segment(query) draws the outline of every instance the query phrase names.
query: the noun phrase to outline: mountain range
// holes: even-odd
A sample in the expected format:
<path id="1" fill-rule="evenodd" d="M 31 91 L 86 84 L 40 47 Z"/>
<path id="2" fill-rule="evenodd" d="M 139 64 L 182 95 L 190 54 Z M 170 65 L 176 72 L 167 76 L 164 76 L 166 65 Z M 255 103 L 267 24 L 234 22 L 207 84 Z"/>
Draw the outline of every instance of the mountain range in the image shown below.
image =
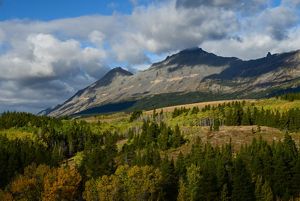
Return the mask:
<path id="1" fill-rule="evenodd" d="M 249 60 L 245 61 L 235 57 L 223 57 L 207 52 L 200 48 L 192 48 L 181 51 L 176 54 L 169 56 L 164 60 L 153 64 L 147 69 L 134 74 L 120 67 L 115 68 L 110 71 L 99 80 L 87 87 L 79 91 L 73 96 L 61 104 L 53 108 L 41 111 L 40 114 L 59 117 L 61 116 L 80 115 L 111 112 L 126 110 L 151 109 L 165 106 L 203 101 L 244 98 L 259 98 L 272 96 L 283 93 L 287 91 L 298 91 L 300 84 L 300 50 L 278 54 L 274 54 L 268 53 L 265 57 L 253 60 Z"/>

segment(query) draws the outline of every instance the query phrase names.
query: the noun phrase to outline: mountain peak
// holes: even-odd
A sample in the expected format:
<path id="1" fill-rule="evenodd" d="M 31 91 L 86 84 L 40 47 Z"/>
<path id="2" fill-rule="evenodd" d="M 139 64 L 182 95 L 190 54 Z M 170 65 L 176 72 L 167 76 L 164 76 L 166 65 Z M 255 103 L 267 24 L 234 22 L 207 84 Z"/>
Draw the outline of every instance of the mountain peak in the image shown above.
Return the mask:
<path id="1" fill-rule="evenodd" d="M 134 75 L 132 73 L 126 70 L 121 67 L 116 67 L 112 69 L 103 77 L 111 75 L 126 75 L 124 76 L 128 75 L 126 76 Z"/>
<path id="2" fill-rule="evenodd" d="M 185 49 L 177 53 L 167 57 L 164 61 L 156 63 L 151 66 L 151 68 L 159 68 L 170 65 L 174 66 L 175 65 L 177 66 L 176 69 L 179 67 L 188 66 L 194 66 L 205 65 L 217 67 L 221 66 L 225 66 L 232 62 L 234 62 L 239 59 L 238 58 L 232 57 L 226 57 L 218 56 L 212 53 L 207 52 L 201 48 L 197 47 L 195 47 L 191 48 Z"/>
<path id="3" fill-rule="evenodd" d="M 110 70 L 110 71 L 105 74 L 102 78 L 95 83 L 95 87 L 104 86 L 105 86 L 109 85 L 112 81 L 118 77 L 130 76 L 134 75 L 132 73 L 120 67 L 117 67 Z"/>
<path id="4" fill-rule="evenodd" d="M 197 54 L 202 53 L 209 53 L 205 51 L 201 48 L 197 47 L 191 47 L 193 48 L 188 48 L 183 50 L 178 53 L 178 54 L 187 53 L 199 53 Z"/>

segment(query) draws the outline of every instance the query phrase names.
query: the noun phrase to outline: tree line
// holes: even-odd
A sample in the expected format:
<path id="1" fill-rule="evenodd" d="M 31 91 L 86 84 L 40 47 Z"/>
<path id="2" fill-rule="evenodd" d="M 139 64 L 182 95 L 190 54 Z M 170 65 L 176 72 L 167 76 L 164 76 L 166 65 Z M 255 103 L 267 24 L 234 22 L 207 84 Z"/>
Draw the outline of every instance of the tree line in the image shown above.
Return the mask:
<path id="1" fill-rule="evenodd" d="M 200 112 L 212 112 L 212 115 L 210 117 L 199 119 L 200 125 L 211 126 L 214 130 L 218 130 L 218 127 L 222 125 L 229 126 L 253 125 L 274 127 L 282 130 L 286 130 L 292 132 L 298 131 L 300 128 L 300 109 L 296 108 L 288 109 L 287 111 L 281 112 L 277 109 L 265 109 L 262 107 L 257 107 L 253 105 L 249 106 L 246 106 L 245 102 L 239 102 L 237 101 L 235 102 L 219 104 L 218 106 L 212 106 L 208 105 L 201 109 L 195 107 L 191 109 L 187 109 L 183 108 L 175 109 L 172 116 L 174 118 L 180 115 L 187 115 L 190 111 L 190 113 L 197 114 Z"/>
<path id="2" fill-rule="evenodd" d="M 295 100 L 300 100 L 300 93 L 285 93 L 287 94 L 283 94 L 279 96 L 276 96 L 276 100 L 277 99 L 285 100 L 293 102 Z"/>
<path id="3" fill-rule="evenodd" d="M 261 138 L 253 140 L 251 144 L 242 146 L 239 151 L 234 151 L 230 143 L 219 147 L 214 147 L 210 144 L 202 142 L 200 138 L 193 142 L 187 142 L 181 132 L 179 126 L 171 127 L 161 121 L 150 120 L 144 121 L 140 131 L 129 129 L 126 135 L 110 132 L 96 133 L 92 132 L 91 125 L 84 122 L 44 119 L 46 117 L 30 117 L 32 121 L 26 120 L 23 124 L 14 123 L 9 126 L 2 123 L 7 129 L 11 126 L 32 129 L 39 138 L 44 140 L 45 144 L 39 144 L 29 139 L 21 139 L 9 140 L 4 136 L 0 137 L 0 179 L 1 185 L 0 200 L 71 200 L 85 200 L 89 201 L 108 200 L 204 200 L 230 200 L 234 201 L 255 200 L 263 201 L 282 200 L 287 201 L 300 198 L 300 159 L 299 150 L 292 138 L 287 133 L 282 141 L 274 142 L 270 145 Z M 186 143 L 192 143 L 191 151 L 184 153 L 180 153 L 173 158 L 167 155 L 168 151 L 176 150 Z M 79 152 L 83 155 L 81 162 L 78 166 L 65 161 Z M 19 113 L 6 115 L 11 119 L 17 121 Z M 235 103 L 231 114 L 238 113 L 239 104 Z M 35 123 L 41 121 L 34 118 L 43 118 L 43 124 Z M 123 147 L 119 146 L 120 141 L 125 141 Z M 237 122 L 237 118 L 233 118 L 232 122 Z M 21 114 L 21 120 L 25 114 Z"/>

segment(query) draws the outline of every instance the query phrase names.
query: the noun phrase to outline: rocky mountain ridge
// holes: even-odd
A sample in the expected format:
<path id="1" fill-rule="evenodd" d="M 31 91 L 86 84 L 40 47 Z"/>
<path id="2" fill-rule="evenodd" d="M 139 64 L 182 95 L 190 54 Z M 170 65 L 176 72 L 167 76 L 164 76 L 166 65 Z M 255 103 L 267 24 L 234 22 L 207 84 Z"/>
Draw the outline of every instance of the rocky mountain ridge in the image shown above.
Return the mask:
<path id="1" fill-rule="evenodd" d="M 51 116 L 60 116 L 71 115 L 81 113 L 92 108 L 103 107 L 107 105 L 129 102 L 148 102 L 149 105 L 157 106 L 156 101 L 158 96 L 168 97 L 164 100 L 166 105 L 175 98 L 187 102 L 194 102 L 202 99 L 197 96 L 207 96 L 204 94 L 210 94 L 211 98 L 206 99 L 232 98 L 255 97 L 264 97 L 281 90 L 290 89 L 295 89 L 299 86 L 300 72 L 300 51 L 296 51 L 274 55 L 268 54 L 266 57 L 254 60 L 244 61 L 235 57 L 221 57 L 205 51 L 200 48 L 194 48 L 181 51 L 179 53 L 169 56 L 163 61 L 153 64 L 149 69 L 133 74 L 119 67 L 111 70 L 101 79 L 86 88 L 79 91 L 64 103 L 47 112 Z M 197 94 L 194 99 L 190 94 Z M 188 100 L 183 98 L 189 94 Z M 129 104 L 131 108 L 133 104 Z"/>

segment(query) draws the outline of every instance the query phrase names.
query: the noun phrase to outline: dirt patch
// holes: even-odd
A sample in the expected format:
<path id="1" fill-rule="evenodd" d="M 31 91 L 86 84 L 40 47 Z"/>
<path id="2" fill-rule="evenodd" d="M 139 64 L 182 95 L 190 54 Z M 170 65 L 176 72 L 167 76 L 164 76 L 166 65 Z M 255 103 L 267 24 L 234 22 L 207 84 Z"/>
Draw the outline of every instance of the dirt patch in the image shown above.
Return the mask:
<path id="1" fill-rule="evenodd" d="M 264 126 L 260 127 L 260 133 L 257 126 L 224 126 L 220 127 L 220 131 L 210 131 L 209 127 L 199 127 L 193 126 L 195 127 L 183 127 L 182 130 L 183 133 L 189 142 L 175 150 L 169 150 L 168 155 L 172 158 L 176 159 L 179 153 L 182 152 L 184 155 L 189 153 L 193 144 L 194 144 L 197 138 L 201 138 L 201 139 L 204 144 L 207 142 L 211 143 L 214 146 L 221 146 L 227 144 L 231 142 L 233 146 L 234 151 L 238 151 L 241 147 L 251 143 L 254 138 L 258 139 L 260 136 L 266 141 L 271 144 L 274 141 L 282 141 L 284 137 L 284 132 L 279 130 L 279 129 L 267 127 Z M 300 143 L 300 133 L 291 133 L 291 135 L 298 147 Z"/>

